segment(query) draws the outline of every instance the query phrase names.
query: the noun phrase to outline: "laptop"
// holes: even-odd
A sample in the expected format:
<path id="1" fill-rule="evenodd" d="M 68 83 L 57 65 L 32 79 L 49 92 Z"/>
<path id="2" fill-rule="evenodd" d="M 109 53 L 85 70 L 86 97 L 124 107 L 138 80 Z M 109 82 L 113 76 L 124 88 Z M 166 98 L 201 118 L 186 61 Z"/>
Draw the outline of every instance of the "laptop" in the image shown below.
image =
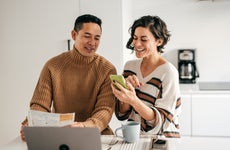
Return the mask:
<path id="1" fill-rule="evenodd" d="M 25 127 L 24 130 L 28 150 L 100 150 L 102 149 L 101 140 L 101 136 L 98 128 L 86 128 L 66 127 L 36 127 L 32 126 L 34 127 Z"/>

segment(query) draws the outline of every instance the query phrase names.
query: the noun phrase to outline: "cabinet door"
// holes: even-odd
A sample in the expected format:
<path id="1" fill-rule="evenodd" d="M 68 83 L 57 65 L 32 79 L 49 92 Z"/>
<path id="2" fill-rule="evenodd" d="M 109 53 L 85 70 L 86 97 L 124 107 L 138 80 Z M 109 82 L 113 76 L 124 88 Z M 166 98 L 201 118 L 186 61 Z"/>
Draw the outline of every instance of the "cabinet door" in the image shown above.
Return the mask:
<path id="1" fill-rule="evenodd" d="M 181 97 L 182 102 L 181 107 L 182 105 L 182 111 L 180 115 L 180 120 L 179 120 L 180 125 L 180 129 L 181 135 L 190 136 L 191 134 L 191 94 L 182 94 Z"/>
<path id="2" fill-rule="evenodd" d="M 230 136 L 230 119 L 229 121 L 230 115 L 230 94 L 221 94 L 217 93 L 219 94 L 196 94 L 192 95 L 192 135 L 199 136 Z"/>

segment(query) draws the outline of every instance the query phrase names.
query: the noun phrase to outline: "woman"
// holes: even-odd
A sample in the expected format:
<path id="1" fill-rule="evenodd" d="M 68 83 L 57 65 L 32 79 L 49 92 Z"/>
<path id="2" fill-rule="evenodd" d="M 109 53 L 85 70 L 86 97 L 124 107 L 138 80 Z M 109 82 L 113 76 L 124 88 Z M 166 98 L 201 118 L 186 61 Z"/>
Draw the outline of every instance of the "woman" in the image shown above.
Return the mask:
<path id="1" fill-rule="evenodd" d="M 126 79 L 128 89 L 124 88 L 117 82 L 112 84 L 112 89 L 114 94 L 118 100 L 117 100 L 115 113 L 119 120 L 132 120 L 140 122 L 142 133 L 163 135 L 166 137 L 180 137 L 179 131 L 178 116 L 180 109 L 181 100 L 180 99 L 180 94 L 178 76 L 178 71 L 173 65 L 162 57 L 163 49 L 169 40 L 170 34 L 164 21 L 157 16 L 144 16 L 134 21 L 131 29 L 131 37 L 127 43 L 126 47 L 134 51 L 138 59 L 129 61 L 125 64 L 123 74 Z M 120 89 L 115 88 L 113 84 L 114 84 Z"/>

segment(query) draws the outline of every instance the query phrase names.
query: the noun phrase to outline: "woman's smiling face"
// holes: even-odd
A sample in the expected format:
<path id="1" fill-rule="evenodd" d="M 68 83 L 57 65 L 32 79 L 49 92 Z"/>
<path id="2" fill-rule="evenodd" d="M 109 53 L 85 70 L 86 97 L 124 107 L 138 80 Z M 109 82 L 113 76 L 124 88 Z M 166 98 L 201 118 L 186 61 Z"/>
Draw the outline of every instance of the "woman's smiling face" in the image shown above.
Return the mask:
<path id="1" fill-rule="evenodd" d="M 157 50 L 157 45 L 158 47 L 160 43 L 161 45 L 161 40 L 157 40 L 150 31 L 149 28 L 141 27 L 137 27 L 135 30 L 133 38 L 133 42 L 132 43 L 134 47 L 135 53 L 137 58 L 143 58 L 153 54 L 154 53 L 158 53 Z"/>

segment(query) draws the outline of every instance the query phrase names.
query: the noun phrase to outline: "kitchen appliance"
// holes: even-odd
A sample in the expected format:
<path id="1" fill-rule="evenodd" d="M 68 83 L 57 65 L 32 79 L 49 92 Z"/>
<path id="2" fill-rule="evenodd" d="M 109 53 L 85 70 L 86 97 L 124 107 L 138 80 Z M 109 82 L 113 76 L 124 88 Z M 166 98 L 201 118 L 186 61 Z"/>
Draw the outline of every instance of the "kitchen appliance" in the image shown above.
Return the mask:
<path id="1" fill-rule="evenodd" d="M 179 79 L 180 83 L 196 83 L 196 78 L 200 77 L 196 66 L 195 57 L 195 49 L 181 49 L 179 50 L 178 51 L 178 63 Z"/>

